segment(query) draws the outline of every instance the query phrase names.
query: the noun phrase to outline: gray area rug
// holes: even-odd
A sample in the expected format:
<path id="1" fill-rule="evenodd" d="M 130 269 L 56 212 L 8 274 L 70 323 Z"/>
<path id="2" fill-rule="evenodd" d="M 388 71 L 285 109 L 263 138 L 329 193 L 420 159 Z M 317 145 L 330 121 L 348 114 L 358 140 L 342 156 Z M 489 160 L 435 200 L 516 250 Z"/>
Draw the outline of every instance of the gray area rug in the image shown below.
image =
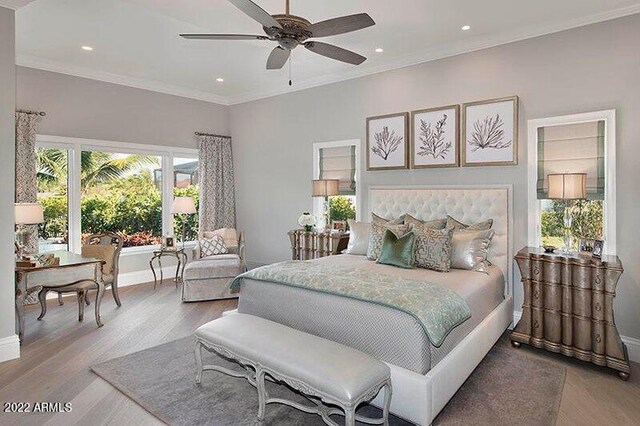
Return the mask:
<path id="1" fill-rule="evenodd" d="M 188 337 L 108 361 L 92 367 L 93 371 L 164 422 L 173 425 L 324 425 L 319 416 L 303 413 L 290 407 L 269 403 L 265 423 L 257 422 L 257 397 L 255 389 L 245 380 L 210 371 L 204 373 L 201 386 L 195 384 L 195 367 L 192 338 Z M 531 425 L 555 425 L 567 369 L 563 366 L 535 358 L 523 351 L 511 348 L 505 334 L 497 343 L 436 419 L 434 425 L 511 425 L 515 423 Z M 282 385 L 267 383 L 270 394 L 303 402 L 304 398 Z M 204 364 L 216 363 L 227 366 L 234 365 L 204 350 Z M 378 416 L 379 410 L 371 406 L 362 406 L 358 413 L 374 417 Z M 390 423 L 394 425 L 409 425 L 404 421 L 394 416 Z M 338 415 L 335 420 L 341 424 L 342 420 Z"/>

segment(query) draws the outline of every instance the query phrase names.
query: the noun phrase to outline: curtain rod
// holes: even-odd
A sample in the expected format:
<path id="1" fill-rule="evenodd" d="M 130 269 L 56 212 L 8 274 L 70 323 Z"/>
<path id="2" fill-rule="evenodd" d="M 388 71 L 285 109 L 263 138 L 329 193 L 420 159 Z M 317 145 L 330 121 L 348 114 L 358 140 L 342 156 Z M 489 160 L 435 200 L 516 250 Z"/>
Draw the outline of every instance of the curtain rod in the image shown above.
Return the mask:
<path id="1" fill-rule="evenodd" d="M 227 138 L 231 138 L 230 136 L 214 134 L 207 133 L 201 132 L 195 132 L 195 135 L 198 136 L 209 136 Z"/>
<path id="2" fill-rule="evenodd" d="M 36 111 L 24 110 L 20 109 L 16 112 L 29 114 L 33 115 L 37 115 L 42 117 L 46 116 L 46 112 L 40 111 Z"/>

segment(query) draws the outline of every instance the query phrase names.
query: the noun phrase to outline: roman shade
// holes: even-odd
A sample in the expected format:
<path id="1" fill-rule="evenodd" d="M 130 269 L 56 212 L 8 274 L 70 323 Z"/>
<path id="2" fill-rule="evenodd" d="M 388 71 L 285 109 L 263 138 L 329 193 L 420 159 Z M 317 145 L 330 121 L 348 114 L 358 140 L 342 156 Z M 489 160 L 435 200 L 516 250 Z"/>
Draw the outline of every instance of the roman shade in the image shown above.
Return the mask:
<path id="1" fill-rule="evenodd" d="M 339 180 L 339 195 L 356 195 L 356 184 L 355 180 L 356 162 L 355 145 L 319 149 L 319 179 L 335 179 Z"/>
<path id="2" fill-rule="evenodd" d="M 538 127 L 537 199 L 550 199 L 548 176 L 562 174 L 586 174 L 586 198 L 590 200 L 604 200 L 605 190 L 605 120 L 555 126 Z"/>

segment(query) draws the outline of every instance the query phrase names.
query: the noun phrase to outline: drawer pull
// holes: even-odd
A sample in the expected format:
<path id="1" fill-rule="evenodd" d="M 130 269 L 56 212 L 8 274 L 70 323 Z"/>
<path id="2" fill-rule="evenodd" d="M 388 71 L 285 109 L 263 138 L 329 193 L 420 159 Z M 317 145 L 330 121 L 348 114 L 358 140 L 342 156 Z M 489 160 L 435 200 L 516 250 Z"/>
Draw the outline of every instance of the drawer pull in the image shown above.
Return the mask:
<path id="1" fill-rule="evenodd" d="M 540 271 L 540 270 L 536 265 L 533 269 L 533 274 L 535 275 L 539 275 Z"/>
<path id="2" fill-rule="evenodd" d="M 600 275 L 596 275 L 595 279 L 595 283 L 598 284 L 598 285 L 602 283 L 602 279 Z"/>
<path id="3" fill-rule="evenodd" d="M 535 320 L 534 323 L 534 328 L 537 329 L 539 328 L 539 324 L 538 320 Z"/>
<path id="4" fill-rule="evenodd" d="M 599 312 L 602 310 L 602 307 L 600 303 L 598 301 L 595 306 L 595 310 Z"/>
<path id="5" fill-rule="evenodd" d="M 600 334 L 597 334 L 596 337 L 596 339 L 595 339 L 597 343 L 601 343 L 602 340 Z"/>
<path id="6" fill-rule="evenodd" d="M 534 290 L 533 294 L 535 299 L 539 299 L 539 292 L 538 290 Z"/>

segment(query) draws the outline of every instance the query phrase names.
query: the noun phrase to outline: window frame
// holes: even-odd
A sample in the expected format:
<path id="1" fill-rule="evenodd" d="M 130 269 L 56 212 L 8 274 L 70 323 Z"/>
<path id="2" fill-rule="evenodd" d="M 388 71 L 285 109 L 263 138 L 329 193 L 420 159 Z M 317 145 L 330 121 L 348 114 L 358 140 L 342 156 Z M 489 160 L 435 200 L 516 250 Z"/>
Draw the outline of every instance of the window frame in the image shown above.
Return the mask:
<path id="1" fill-rule="evenodd" d="M 115 141 L 36 134 L 36 148 L 46 148 L 65 149 L 68 153 L 68 181 L 67 185 L 68 205 L 68 226 L 69 238 L 68 251 L 80 254 L 82 245 L 81 236 L 81 151 L 97 151 L 121 154 L 138 154 L 158 156 L 161 158 L 162 177 L 162 235 L 173 235 L 173 217 L 171 210 L 173 199 L 173 184 L 172 179 L 166 179 L 167 176 L 173 176 L 173 157 L 198 159 L 198 150 L 194 148 L 189 148 L 170 146 L 156 146 L 148 144 L 121 142 Z M 159 245 L 128 247 L 123 249 L 122 255 L 131 255 L 150 252 L 159 249 Z M 186 242 L 188 246 L 193 245 Z"/>
<path id="2" fill-rule="evenodd" d="M 603 238 L 606 240 L 604 254 L 615 255 L 617 252 L 616 231 L 616 109 L 591 112 L 528 120 L 528 246 L 539 247 L 541 243 L 541 204 L 537 198 L 538 146 L 538 128 L 601 121 L 605 121 L 605 139 L 604 143 L 605 155 L 605 196 L 603 208 Z"/>
<path id="3" fill-rule="evenodd" d="M 341 140 L 322 142 L 315 142 L 313 145 L 313 172 L 312 179 L 319 179 L 320 171 L 320 149 L 327 148 L 345 147 L 350 146 L 355 146 L 355 163 L 356 169 L 355 173 L 356 191 L 356 220 L 360 220 L 362 216 L 361 166 L 360 158 L 361 154 L 361 139 L 351 139 L 349 140 Z M 319 218 L 323 211 L 323 199 L 319 197 L 313 197 L 313 214 Z"/>

